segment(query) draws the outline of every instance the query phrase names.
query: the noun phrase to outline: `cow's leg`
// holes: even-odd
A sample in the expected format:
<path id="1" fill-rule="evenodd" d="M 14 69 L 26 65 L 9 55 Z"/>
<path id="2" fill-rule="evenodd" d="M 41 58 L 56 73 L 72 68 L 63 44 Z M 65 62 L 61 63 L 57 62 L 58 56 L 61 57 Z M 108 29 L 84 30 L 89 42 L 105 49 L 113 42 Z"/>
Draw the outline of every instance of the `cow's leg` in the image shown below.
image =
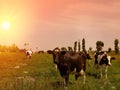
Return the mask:
<path id="1" fill-rule="evenodd" d="M 83 82 L 85 85 L 86 78 L 85 71 L 83 76 L 84 78 Z"/>
<path id="2" fill-rule="evenodd" d="M 101 79 L 103 75 L 102 74 L 102 66 L 101 66 L 99 71 L 100 75 L 100 77 Z"/>
<path id="3" fill-rule="evenodd" d="M 108 83 L 109 84 L 111 83 L 109 82 L 107 74 L 108 66 L 106 66 L 105 71 L 105 80 L 104 84 Z"/>
<path id="4" fill-rule="evenodd" d="M 66 86 L 68 85 L 69 77 L 69 76 L 65 76 L 67 77 L 63 77 L 65 87 Z"/>
<path id="5" fill-rule="evenodd" d="M 29 55 L 28 58 L 29 59 L 32 57 Z"/>
<path id="6" fill-rule="evenodd" d="M 78 68 L 76 68 L 75 80 L 77 80 L 80 75 L 80 69 Z"/>
<path id="7" fill-rule="evenodd" d="M 77 80 L 77 79 L 81 74 L 83 77 L 83 82 L 85 85 L 86 77 L 85 72 L 82 68 L 79 73 L 78 71 L 75 76 L 75 80 Z"/>
<path id="8" fill-rule="evenodd" d="M 75 76 L 75 80 L 77 80 L 79 76 L 77 73 Z"/>
<path id="9" fill-rule="evenodd" d="M 26 60 L 28 57 L 28 55 L 26 55 Z"/>
<path id="10" fill-rule="evenodd" d="M 58 68 L 57 64 L 54 64 L 56 71 Z"/>
<path id="11" fill-rule="evenodd" d="M 67 90 L 68 83 L 69 79 L 69 75 L 64 77 L 63 76 L 64 82 L 64 89 Z"/>
<path id="12" fill-rule="evenodd" d="M 108 77 L 107 74 L 108 66 L 106 66 L 105 71 L 105 78 L 107 81 Z"/>
<path id="13" fill-rule="evenodd" d="M 32 56 L 30 54 L 29 58 L 30 60 Z"/>
<path id="14" fill-rule="evenodd" d="M 82 69 L 81 68 L 80 75 L 84 76 L 83 77 L 83 82 L 85 85 L 86 78 L 85 71 Z"/>

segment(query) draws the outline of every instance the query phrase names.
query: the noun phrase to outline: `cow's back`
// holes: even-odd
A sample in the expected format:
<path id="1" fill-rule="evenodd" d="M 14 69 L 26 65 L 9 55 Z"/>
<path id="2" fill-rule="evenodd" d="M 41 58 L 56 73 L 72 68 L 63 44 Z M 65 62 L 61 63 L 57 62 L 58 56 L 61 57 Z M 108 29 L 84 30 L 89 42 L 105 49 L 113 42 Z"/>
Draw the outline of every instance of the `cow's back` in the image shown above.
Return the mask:
<path id="1" fill-rule="evenodd" d="M 85 54 L 81 52 L 82 53 L 70 52 L 68 53 L 64 56 L 64 57 L 66 61 L 68 64 L 69 65 L 70 64 L 71 71 L 73 71 L 76 67 L 76 70 L 79 72 L 82 68 L 85 72 L 86 66 L 86 58 Z"/>

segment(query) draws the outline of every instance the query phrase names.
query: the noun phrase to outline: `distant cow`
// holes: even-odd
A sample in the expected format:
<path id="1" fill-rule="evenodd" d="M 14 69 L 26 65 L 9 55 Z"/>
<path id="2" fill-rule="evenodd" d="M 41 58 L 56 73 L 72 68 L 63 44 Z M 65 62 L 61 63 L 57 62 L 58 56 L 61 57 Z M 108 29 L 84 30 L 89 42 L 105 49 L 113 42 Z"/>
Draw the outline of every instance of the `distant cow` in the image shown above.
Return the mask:
<path id="1" fill-rule="evenodd" d="M 42 50 L 37 52 L 39 53 L 37 54 L 44 53 L 44 51 Z"/>
<path id="2" fill-rule="evenodd" d="M 83 83 L 85 83 L 86 75 L 85 76 L 86 65 L 86 61 L 87 57 L 86 57 L 85 53 L 82 52 L 80 53 L 75 52 L 61 51 L 59 49 L 55 49 L 52 51 L 47 52 L 53 55 L 53 58 L 55 64 L 56 64 L 60 73 L 60 74 L 64 79 L 64 84 L 67 86 L 69 78 L 70 73 L 72 73 L 72 71 L 75 71 L 75 79 L 77 80 L 78 77 L 82 75 L 83 75 L 84 79 Z"/>
<path id="3" fill-rule="evenodd" d="M 31 59 L 32 55 L 33 52 L 30 50 L 26 50 L 25 53 L 26 53 L 26 57 L 27 59 Z"/>
<path id="4" fill-rule="evenodd" d="M 94 66 L 96 66 L 100 72 L 101 79 L 102 77 L 102 71 L 104 66 L 105 70 L 104 73 L 105 71 L 105 77 L 107 81 L 107 75 L 108 67 L 111 66 L 111 60 L 116 58 L 110 56 L 109 54 L 108 56 L 108 53 L 104 51 L 100 51 L 102 52 L 96 52 L 94 56 L 95 60 L 94 61 Z"/>

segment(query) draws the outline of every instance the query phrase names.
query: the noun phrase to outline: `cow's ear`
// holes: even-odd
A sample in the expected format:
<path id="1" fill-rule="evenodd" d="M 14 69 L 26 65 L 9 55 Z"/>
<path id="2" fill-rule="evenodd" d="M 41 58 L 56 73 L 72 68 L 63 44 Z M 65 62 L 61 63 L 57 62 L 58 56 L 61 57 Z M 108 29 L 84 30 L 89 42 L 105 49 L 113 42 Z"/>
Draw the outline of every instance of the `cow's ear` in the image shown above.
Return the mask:
<path id="1" fill-rule="evenodd" d="M 111 57 L 111 60 L 115 60 L 116 58 L 115 57 Z"/>
<path id="2" fill-rule="evenodd" d="M 47 53 L 52 54 L 53 54 L 53 51 L 52 50 L 48 50 Z"/>
<path id="3" fill-rule="evenodd" d="M 91 56 L 88 54 L 86 54 L 87 59 L 92 60 Z"/>
<path id="4" fill-rule="evenodd" d="M 61 51 L 61 54 L 64 55 L 66 54 L 66 51 Z"/>

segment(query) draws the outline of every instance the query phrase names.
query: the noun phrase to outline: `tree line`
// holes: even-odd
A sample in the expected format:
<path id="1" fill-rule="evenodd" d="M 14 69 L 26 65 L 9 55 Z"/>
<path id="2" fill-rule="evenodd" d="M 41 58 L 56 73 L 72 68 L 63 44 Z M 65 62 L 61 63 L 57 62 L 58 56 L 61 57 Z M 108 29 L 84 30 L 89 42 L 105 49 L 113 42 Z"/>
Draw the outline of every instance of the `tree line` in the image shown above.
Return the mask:
<path id="1" fill-rule="evenodd" d="M 20 50 L 16 44 L 13 44 L 9 46 L 5 45 L 0 45 L 0 52 L 16 52 Z"/>
<path id="2" fill-rule="evenodd" d="M 104 42 L 101 41 L 97 41 L 96 43 L 96 47 L 97 51 L 102 51 L 102 50 L 104 46 Z M 120 40 L 116 39 L 114 41 L 114 50 L 116 54 L 119 53 L 119 41 Z M 110 48 L 108 48 L 108 52 L 111 52 L 113 50 Z"/>
<path id="3" fill-rule="evenodd" d="M 81 51 L 87 52 L 86 47 L 86 42 L 84 37 L 82 40 L 82 45 L 79 39 L 79 41 L 75 41 L 74 43 L 74 47 L 73 48 L 70 46 L 67 47 L 69 48 L 63 47 L 60 49 L 63 50 L 73 51 L 77 52 L 77 49 L 79 53 Z M 12 46 L 0 45 L 0 52 L 16 52 L 20 50 L 20 48 L 15 44 L 10 45 Z M 100 50 L 101 52 L 104 46 L 104 42 L 102 41 L 97 41 L 96 44 L 96 51 L 98 51 L 99 52 Z M 114 50 L 116 54 L 119 53 L 119 41 L 120 40 L 116 39 L 114 41 Z M 112 48 L 108 48 L 108 52 L 111 52 L 112 50 Z M 29 44 L 30 43 L 25 43 L 24 46 L 28 46 Z M 89 47 L 89 51 L 92 51 L 92 47 Z"/>
<path id="4" fill-rule="evenodd" d="M 68 49 L 64 47 L 61 48 L 61 50 L 68 50 L 68 51 L 74 51 L 77 52 L 77 48 L 78 48 L 78 52 L 82 51 L 87 52 L 87 50 L 86 50 L 86 41 L 85 41 L 85 38 L 82 39 L 82 45 L 80 44 L 80 41 L 76 41 L 74 42 L 74 47 L 72 48 L 72 47 L 68 46 Z M 96 50 L 97 52 L 102 51 L 103 48 L 104 46 L 104 42 L 103 41 L 98 41 L 96 42 Z M 114 50 L 116 54 L 119 53 L 119 40 L 117 39 L 114 40 Z M 108 48 L 108 52 L 111 52 L 112 51 L 112 48 Z M 89 47 L 89 51 L 92 51 L 92 47 Z M 79 46 L 77 47 L 77 46 Z"/>

